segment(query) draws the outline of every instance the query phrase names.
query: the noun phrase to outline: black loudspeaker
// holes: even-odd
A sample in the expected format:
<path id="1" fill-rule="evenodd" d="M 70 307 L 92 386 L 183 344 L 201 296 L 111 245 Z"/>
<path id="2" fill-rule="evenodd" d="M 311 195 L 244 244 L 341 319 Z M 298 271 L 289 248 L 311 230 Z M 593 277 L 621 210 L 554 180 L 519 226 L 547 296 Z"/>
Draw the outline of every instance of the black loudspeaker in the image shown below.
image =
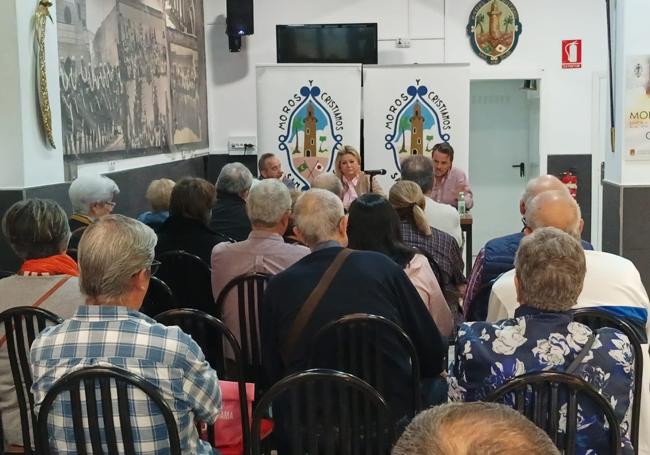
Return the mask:
<path id="1" fill-rule="evenodd" d="M 226 32 L 229 38 L 229 45 L 231 52 L 239 52 L 241 45 L 241 36 L 254 34 L 253 4 L 253 0 L 227 0 L 226 21 Z"/>

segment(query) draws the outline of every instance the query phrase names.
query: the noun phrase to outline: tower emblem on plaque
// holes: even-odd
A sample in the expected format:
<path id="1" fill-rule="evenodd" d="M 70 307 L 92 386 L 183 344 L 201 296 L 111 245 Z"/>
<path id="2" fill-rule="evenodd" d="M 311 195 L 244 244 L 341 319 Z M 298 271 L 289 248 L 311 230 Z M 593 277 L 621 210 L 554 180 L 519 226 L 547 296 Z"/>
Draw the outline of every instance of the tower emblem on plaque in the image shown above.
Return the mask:
<path id="1" fill-rule="evenodd" d="M 392 153 L 396 167 L 400 169 L 401 160 L 411 155 L 422 155 L 431 157 L 433 146 L 441 142 L 449 142 L 452 129 L 452 121 L 445 100 L 439 96 L 436 92 L 423 85 L 419 85 L 420 81 L 418 78 L 415 85 L 411 85 L 393 101 L 385 116 L 386 121 L 385 127 L 388 131 L 385 137 L 385 148 Z"/>
<path id="2" fill-rule="evenodd" d="M 467 29 L 472 47 L 476 54 L 490 64 L 498 64 L 512 54 L 518 43 L 519 36 L 522 30 L 522 25 L 519 20 L 519 16 L 516 8 L 510 0 L 480 0 L 471 12 Z"/>
<path id="3" fill-rule="evenodd" d="M 310 80 L 310 86 L 304 86 L 285 104 L 279 117 L 279 127 L 281 132 L 278 146 L 280 151 L 285 154 L 290 168 L 290 172 L 287 177 L 291 178 L 296 185 L 302 188 L 309 187 L 314 178 L 325 172 L 331 172 L 333 167 L 335 154 L 342 145 L 344 128 L 342 116 L 337 104 L 332 100 L 331 96 L 322 93 L 320 87 L 312 85 Z"/>

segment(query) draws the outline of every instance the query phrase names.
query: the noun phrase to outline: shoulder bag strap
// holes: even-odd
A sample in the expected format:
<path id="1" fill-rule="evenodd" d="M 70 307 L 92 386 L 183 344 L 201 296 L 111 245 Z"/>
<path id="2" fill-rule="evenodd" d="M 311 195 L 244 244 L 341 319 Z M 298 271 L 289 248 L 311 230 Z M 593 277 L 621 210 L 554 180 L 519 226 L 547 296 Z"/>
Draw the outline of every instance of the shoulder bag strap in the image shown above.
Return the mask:
<path id="1" fill-rule="evenodd" d="M 353 252 L 351 249 L 344 248 L 339 252 L 307 299 L 299 311 L 288 333 L 287 337 L 282 345 L 281 352 L 285 365 L 287 364 L 295 345 L 316 308 L 336 275 L 349 255 Z"/>
<path id="2" fill-rule="evenodd" d="M 592 332 L 582 349 L 567 368 L 564 372 L 568 374 L 572 374 L 578 367 L 584 358 L 590 350 L 595 340 L 596 335 Z"/>

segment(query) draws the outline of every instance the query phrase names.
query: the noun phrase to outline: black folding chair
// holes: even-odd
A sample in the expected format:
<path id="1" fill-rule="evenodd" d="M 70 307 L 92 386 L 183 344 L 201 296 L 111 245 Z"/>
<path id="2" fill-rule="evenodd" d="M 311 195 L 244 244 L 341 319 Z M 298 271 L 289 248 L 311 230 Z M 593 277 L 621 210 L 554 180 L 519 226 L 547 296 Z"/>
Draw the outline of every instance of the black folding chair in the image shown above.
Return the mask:
<path id="1" fill-rule="evenodd" d="M 38 419 L 39 455 L 59 453 L 51 449 L 49 439 L 48 418 L 56 400 L 69 398 L 71 418 L 75 439 L 76 453 L 84 454 L 88 453 L 101 455 L 105 453 L 135 455 L 136 451 L 133 428 L 138 428 L 137 418 L 142 416 L 133 413 L 129 396 L 129 389 L 138 389 L 144 393 L 150 402 L 144 409 L 151 410 L 157 408 L 164 420 L 167 430 L 171 455 L 181 455 L 179 434 L 174 416 L 169 406 L 164 400 L 155 386 L 136 374 L 114 367 L 94 366 L 75 371 L 59 379 L 46 394 L 40 409 Z M 118 440 L 124 445 L 123 452 L 118 451 Z M 115 418 L 119 419 L 119 430 L 116 429 Z M 117 409 L 112 408 L 114 399 L 117 403 Z M 108 452 L 104 452 L 103 445 L 107 446 Z M 84 392 L 83 401 L 81 393 L 82 388 Z M 88 442 L 92 450 L 88 452 Z M 87 432 L 90 440 L 85 437 Z"/>
<path id="2" fill-rule="evenodd" d="M 152 317 L 160 313 L 176 308 L 177 306 L 175 299 L 171 290 L 164 281 L 154 276 L 152 276 L 149 283 L 149 287 L 143 301 L 143 303 L 139 311 L 144 314 Z"/>
<path id="3" fill-rule="evenodd" d="M 160 323 L 169 326 L 177 326 L 184 332 L 190 335 L 196 343 L 200 346 L 212 368 L 216 370 L 219 379 L 237 382 L 238 386 L 244 448 L 244 454 L 249 454 L 250 441 L 249 416 L 247 402 L 246 387 L 242 372 L 244 366 L 240 348 L 238 343 L 231 331 L 218 319 L 198 310 L 190 309 L 175 309 L 159 314 L 154 318 Z M 224 338 L 230 350 L 231 359 L 227 359 L 222 347 Z M 213 441 L 212 432 L 213 426 L 208 426 L 210 440 Z"/>
<path id="4" fill-rule="evenodd" d="M 32 380 L 29 358 L 29 352 L 34 339 L 46 326 L 60 324 L 64 320 L 51 312 L 37 307 L 21 306 L 8 309 L 0 314 L 0 321 L 4 327 L 10 366 L 17 398 L 21 421 L 21 429 L 24 449 L 27 455 L 35 454 L 34 449 L 36 442 L 32 435 L 36 420 L 34 409 L 34 399 L 31 392 Z M 0 339 L 0 346 L 4 343 Z"/>
<path id="5" fill-rule="evenodd" d="M 643 351 L 641 345 L 647 343 L 647 337 L 639 332 L 632 324 L 605 311 L 593 308 L 579 308 L 572 311 L 574 321 L 579 322 L 589 327 L 594 331 L 604 327 L 608 327 L 616 329 L 620 331 L 626 335 L 630 341 L 635 356 L 634 371 L 634 388 L 632 409 L 631 438 L 636 453 L 638 453 L 638 443 L 640 427 L 640 414 L 642 383 L 643 369 Z"/>
<path id="6" fill-rule="evenodd" d="M 157 258 L 161 263 L 156 275 L 168 285 L 174 295 L 177 308 L 194 308 L 215 316 L 217 315 L 211 288 L 211 271 L 209 265 L 198 257 L 182 250 L 164 252 Z"/>
<path id="7" fill-rule="evenodd" d="M 258 382 L 262 365 L 260 336 L 259 331 L 259 305 L 262 301 L 265 289 L 271 275 L 259 273 L 253 273 L 236 277 L 227 283 L 216 299 L 217 315 L 222 315 L 224 302 L 231 292 L 237 292 L 240 342 L 244 360 L 244 370 L 246 379 L 250 382 Z"/>
<path id="8" fill-rule="evenodd" d="M 568 455 L 576 455 L 576 439 L 578 423 L 578 406 L 586 401 L 591 401 L 604 416 L 609 427 L 610 455 L 621 455 L 621 436 L 619 423 L 610 404 L 591 385 L 581 378 L 573 375 L 559 372 L 540 372 L 526 374 L 513 379 L 486 397 L 484 401 L 502 403 L 512 406 L 548 434 L 561 453 Z M 560 410 L 565 402 L 567 403 L 566 412 L 566 428 L 563 434 L 560 430 L 559 425 L 561 418 Z"/>
<path id="9" fill-rule="evenodd" d="M 407 405 L 410 418 L 414 417 L 421 409 L 420 365 L 416 350 L 411 340 L 401 327 L 384 317 L 367 314 L 352 314 L 326 324 L 314 336 L 310 350 L 308 367 L 313 368 L 329 368 L 352 374 L 365 381 L 373 387 L 385 398 L 390 395 L 391 390 L 397 387 L 407 387 L 411 389 L 412 401 Z M 403 362 L 411 366 L 411 384 L 386 384 L 385 375 L 395 368 L 395 358 L 402 356 Z M 393 415 L 395 422 L 404 416 Z M 386 358 L 386 353 L 390 353 L 390 358 Z M 394 403 L 389 403 L 393 409 Z"/>
<path id="10" fill-rule="evenodd" d="M 287 455 L 383 455 L 388 455 L 394 442 L 394 433 L 390 420 L 388 406 L 380 394 L 367 383 L 352 375 L 332 370 L 314 369 L 289 375 L 274 385 L 263 395 L 254 412 L 252 427 L 252 455 L 269 454 L 261 449 L 259 434 L 262 420 L 272 404 L 273 410 L 275 439 L 280 442 L 278 454 Z"/>

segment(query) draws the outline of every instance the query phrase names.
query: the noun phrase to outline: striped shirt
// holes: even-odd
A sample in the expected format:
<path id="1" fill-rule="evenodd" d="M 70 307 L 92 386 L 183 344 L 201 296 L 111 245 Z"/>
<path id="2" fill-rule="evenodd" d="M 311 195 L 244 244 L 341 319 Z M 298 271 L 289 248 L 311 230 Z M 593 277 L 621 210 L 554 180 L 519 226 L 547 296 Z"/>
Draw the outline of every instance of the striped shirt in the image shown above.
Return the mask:
<path id="1" fill-rule="evenodd" d="M 213 422 L 219 413 L 221 398 L 216 372 L 208 365 L 200 348 L 191 338 L 177 327 L 166 327 L 138 312 L 121 306 L 80 306 L 72 318 L 59 325 L 46 328 L 33 343 L 30 354 L 33 377 L 33 391 L 37 412 L 46 394 L 55 382 L 68 373 L 85 367 L 97 365 L 118 367 L 143 377 L 157 388 L 171 409 L 177 422 L 183 454 L 213 454 L 210 444 L 199 440 L 194 420 Z M 156 454 L 169 453 L 168 434 L 162 415 L 152 407 L 142 392 L 129 387 L 129 402 L 134 422 L 133 431 L 137 454 Z M 69 397 L 64 393 L 50 411 L 49 425 L 50 445 L 58 453 L 76 453 Z M 86 430 L 87 451 L 91 452 L 90 439 Z"/>

